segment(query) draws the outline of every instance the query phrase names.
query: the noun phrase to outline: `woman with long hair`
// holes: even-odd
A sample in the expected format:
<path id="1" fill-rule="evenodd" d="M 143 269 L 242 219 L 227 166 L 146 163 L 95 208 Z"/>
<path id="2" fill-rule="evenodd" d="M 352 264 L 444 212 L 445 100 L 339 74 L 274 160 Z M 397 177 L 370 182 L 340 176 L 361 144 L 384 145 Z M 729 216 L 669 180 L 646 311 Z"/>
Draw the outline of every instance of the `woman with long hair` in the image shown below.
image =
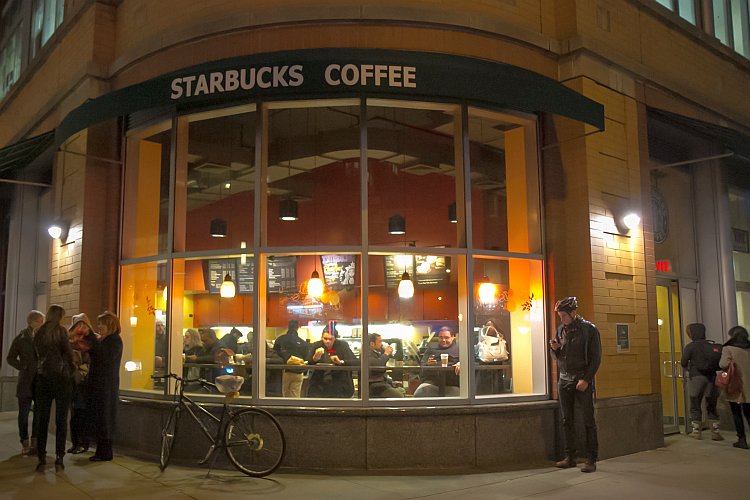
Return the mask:
<path id="1" fill-rule="evenodd" d="M 123 343 L 120 335 L 121 329 L 118 317 L 106 311 L 97 317 L 97 326 L 100 338 L 90 353 L 91 361 L 89 380 L 90 413 L 93 418 L 93 431 L 96 441 L 96 453 L 89 459 L 93 461 L 111 461 L 113 457 L 112 442 L 116 429 L 116 420 L 119 383 L 119 372 L 123 349 Z"/>
<path id="2" fill-rule="evenodd" d="M 35 403 L 38 414 L 37 445 L 38 464 L 36 468 L 37 472 L 43 472 L 46 464 L 46 447 L 51 408 L 51 403 L 55 401 L 56 411 L 55 419 L 56 429 L 56 454 L 55 467 L 58 472 L 64 469 L 63 458 L 65 454 L 65 448 L 67 429 L 67 420 L 71 394 L 72 375 L 75 368 L 72 350 L 68 338 L 68 332 L 60 323 L 66 312 L 60 305 L 51 305 L 46 315 L 46 320 L 35 335 L 33 342 L 37 363 L 37 371 L 35 379 Z"/>
<path id="3" fill-rule="evenodd" d="M 742 392 L 737 395 L 726 395 L 734 420 L 738 441 L 732 445 L 737 448 L 748 449 L 745 428 L 743 420 L 743 413 L 746 420 L 750 423 L 750 342 L 747 330 L 741 326 L 735 326 L 728 331 L 729 339 L 723 346 L 721 359 L 718 365 L 725 370 L 733 360 L 742 381 Z"/>

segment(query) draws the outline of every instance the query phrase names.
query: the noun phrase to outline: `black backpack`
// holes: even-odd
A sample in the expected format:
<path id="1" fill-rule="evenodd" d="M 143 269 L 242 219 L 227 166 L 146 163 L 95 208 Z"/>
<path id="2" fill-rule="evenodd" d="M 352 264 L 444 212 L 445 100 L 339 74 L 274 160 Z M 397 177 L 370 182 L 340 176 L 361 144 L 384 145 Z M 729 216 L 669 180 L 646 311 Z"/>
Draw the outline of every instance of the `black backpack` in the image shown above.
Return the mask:
<path id="1" fill-rule="evenodd" d="M 690 361 L 692 366 L 698 370 L 702 374 L 709 377 L 713 377 L 716 371 L 720 369 L 719 364 L 722 352 L 722 345 L 709 340 L 696 342 L 696 349 Z"/>

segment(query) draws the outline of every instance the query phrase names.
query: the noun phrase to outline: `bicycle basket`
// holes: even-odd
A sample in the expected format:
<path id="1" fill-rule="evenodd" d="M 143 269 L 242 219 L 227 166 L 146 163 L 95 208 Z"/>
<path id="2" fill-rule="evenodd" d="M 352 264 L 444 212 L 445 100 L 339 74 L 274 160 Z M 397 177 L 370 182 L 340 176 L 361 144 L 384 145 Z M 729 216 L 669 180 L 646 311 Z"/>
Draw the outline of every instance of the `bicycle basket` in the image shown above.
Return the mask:
<path id="1" fill-rule="evenodd" d="M 241 387 L 244 382 L 244 378 L 240 376 L 232 375 L 222 375 L 215 378 L 215 382 L 218 389 L 221 393 L 225 394 L 238 393 Z"/>

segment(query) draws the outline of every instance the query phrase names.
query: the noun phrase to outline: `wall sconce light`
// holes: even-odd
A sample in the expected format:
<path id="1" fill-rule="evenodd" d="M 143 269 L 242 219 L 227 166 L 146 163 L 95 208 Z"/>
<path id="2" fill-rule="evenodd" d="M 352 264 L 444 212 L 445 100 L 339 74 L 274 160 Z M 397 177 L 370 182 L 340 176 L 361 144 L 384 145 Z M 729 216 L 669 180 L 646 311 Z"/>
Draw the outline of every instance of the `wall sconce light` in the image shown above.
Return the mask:
<path id="1" fill-rule="evenodd" d="M 212 220 L 210 224 L 210 233 L 211 237 L 218 238 L 223 238 L 227 236 L 227 223 L 225 220 L 216 218 Z"/>
<path id="2" fill-rule="evenodd" d="M 291 199 L 285 199 L 280 201 L 279 206 L 279 219 L 285 221 L 294 221 L 298 220 L 298 204 L 295 200 Z"/>
<path id="3" fill-rule="evenodd" d="M 53 239 L 57 239 L 63 241 L 67 240 L 68 231 L 69 227 L 67 223 L 61 220 L 55 220 L 48 228 L 48 233 Z"/>
<path id="4" fill-rule="evenodd" d="M 625 227 L 629 230 L 633 230 L 639 225 L 640 221 L 640 216 L 634 212 L 630 212 L 624 216 L 622 220 Z"/>
<path id="5" fill-rule="evenodd" d="M 457 214 L 456 203 L 454 202 L 448 206 L 448 217 L 450 222 L 454 224 L 457 224 Z"/>
<path id="6" fill-rule="evenodd" d="M 234 283 L 230 274 L 226 274 L 226 275 L 220 287 L 220 296 L 223 298 L 231 298 L 235 297 L 236 292 L 236 288 Z"/>
<path id="7" fill-rule="evenodd" d="M 398 294 L 400 298 L 404 299 L 408 299 L 413 297 L 414 293 L 414 284 L 406 270 L 402 275 L 401 280 L 398 286 Z"/>
<path id="8" fill-rule="evenodd" d="M 388 224 L 388 230 L 389 234 L 396 235 L 400 235 L 405 234 L 406 230 L 406 225 L 405 218 L 402 216 L 397 214 L 390 217 Z"/>

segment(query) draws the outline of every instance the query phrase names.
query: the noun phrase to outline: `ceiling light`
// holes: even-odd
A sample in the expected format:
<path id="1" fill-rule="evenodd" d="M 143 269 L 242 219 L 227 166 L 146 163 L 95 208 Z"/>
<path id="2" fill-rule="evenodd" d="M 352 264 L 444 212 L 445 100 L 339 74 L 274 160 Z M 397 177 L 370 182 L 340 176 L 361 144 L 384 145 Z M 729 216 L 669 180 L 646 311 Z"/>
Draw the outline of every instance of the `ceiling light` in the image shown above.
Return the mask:
<path id="1" fill-rule="evenodd" d="M 311 273 L 311 277 L 308 281 L 307 288 L 308 293 L 311 297 L 318 298 L 322 296 L 324 291 L 324 285 L 316 269 Z"/>
<path id="2" fill-rule="evenodd" d="M 295 200 L 291 199 L 285 199 L 280 201 L 279 206 L 279 219 L 286 221 L 294 221 L 298 220 L 298 204 Z"/>
<path id="3" fill-rule="evenodd" d="M 388 225 L 388 233 L 394 235 L 398 235 L 405 234 L 406 230 L 406 225 L 405 218 L 400 215 L 394 215 L 389 218 Z"/>
<path id="4" fill-rule="evenodd" d="M 497 291 L 497 287 L 494 283 L 490 282 L 489 277 L 485 275 L 481 279 L 481 283 L 478 290 L 479 297 L 480 301 L 484 304 L 488 304 L 494 302 Z"/>
<path id="5" fill-rule="evenodd" d="M 448 206 L 448 217 L 450 222 L 454 224 L 457 224 L 457 212 L 456 203 L 454 202 Z"/>
<path id="6" fill-rule="evenodd" d="M 227 236 L 227 223 L 225 220 L 216 218 L 212 220 L 210 224 L 210 235 L 215 238 L 223 238 Z"/>

